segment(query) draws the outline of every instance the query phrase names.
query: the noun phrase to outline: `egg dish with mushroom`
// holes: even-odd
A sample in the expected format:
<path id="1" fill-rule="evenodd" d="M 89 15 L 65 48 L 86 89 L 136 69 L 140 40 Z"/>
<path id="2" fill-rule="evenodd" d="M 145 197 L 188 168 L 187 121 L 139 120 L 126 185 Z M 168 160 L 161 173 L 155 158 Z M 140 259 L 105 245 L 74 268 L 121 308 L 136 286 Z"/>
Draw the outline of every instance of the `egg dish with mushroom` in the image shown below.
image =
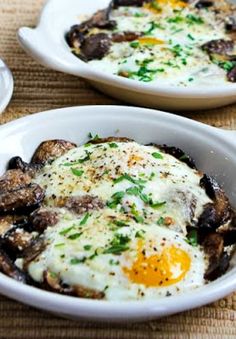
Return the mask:
<path id="1" fill-rule="evenodd" d="M 223 84 L 231 87 L 236 81 L 236 46 L 235 41 L 236 35 L 236 7 L 227 1 L 199 0 L 112 0 L 107 8 L 98 11 L 91 17 L 71 27 L 66 36 L 66 40 L 73 53 L 92 67 L 101 71 L 146 83 L 151 82 L 160 85 L 167 85 L 185 87 L 202 86 Z"/>
<path id="2" fill-rule="evenodd" d="M 172 146 L 152 144 L 142 145 L 130 139 L 110 137 L 103 139 L 96 135 L 85 144 L 79 146 L 66 140 L 48 140 L 40 144 L 29 163 L 16 156 L 9 161 L 8 170 L 0 179 L 0 271 L 21 282 L 54 292 L 86 298 L 113 300 L 147 300 L 170 296 L 193 290 L 216 279 L 227 271 L 236 241 L 236 219 L 235 214 L 224 192 L 214 179 L 198 170 L 193 159 L 180 149 Z"/>

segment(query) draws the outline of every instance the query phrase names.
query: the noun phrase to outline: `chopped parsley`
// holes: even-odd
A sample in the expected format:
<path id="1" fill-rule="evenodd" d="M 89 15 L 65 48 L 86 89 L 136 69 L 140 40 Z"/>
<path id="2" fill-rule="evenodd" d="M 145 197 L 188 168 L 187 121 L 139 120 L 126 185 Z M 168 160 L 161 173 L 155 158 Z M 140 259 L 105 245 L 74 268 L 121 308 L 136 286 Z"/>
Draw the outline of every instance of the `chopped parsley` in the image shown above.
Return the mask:
<path id="1" fill-rule="evenodd" d="M 81 226 L 86 224 L 87 221 L 90 216 L 90 214 L 88 213 L 86 213 L 82 220 L 81 219 L 80 224 Z"/>
<path id="2" fill-rule="evenodd" d="M 152 153 L 152 156 L 157 159 L 163 159 L 163 157 L 160 153 L 156 152 Z"/>
<path id="3" fill-rule="evenodd" d="M 121 201 L 125 194 L 125 192 L 121 191 L 119 192 L 117 192 L 113 194 L 111 198 L 112 198 L 112 200 L 107 202 L 107 206 L 110 208 L 114 208 L 117 207 L 118 203 L 119 205 Z"/>
<path id="4" fill-rule="evenodd" d="M 79 259 L 77 258 L 73 258 L 70 260 L 70 264 L 75 265 L 80 263 L 84 263 L 85 262 L 87 258 L 85 257 Z"/>
<path id="5" fill-rule="evenodd" d="M 191 40 L 194 41 L 195 39 L 190 33 L 186 36 Z"/>
<path id="6" fill-rule="evenodd" d="M 135 179 L 128 174 L 126 172 L 125 174 L 115 179 L 114 178 L 114 182 L 113 180 L 114 184 L 116 184 L 124 180 L 127 180 L 135 184 L 140 185 L 141 185 L 147 182 L 146 180 L 140 179 Z"/>
<path id="7" fill-rule="evenodd" d="M 148 24 L 150 24 L 150 28 L 148 30 L 144 32 L 144 35 L 148 35 L 152 34 L 154 30 L 158 28 L 159 29 L 163 30 L 166 28 L 164 27 L 158 23 L 153 21 L 152 21 Z"/>
<path id="8" fill-rule="evenodd" d="M 118 148 L 118 144 L 116 143 L 109 143 L 109 147 L 112 148 Z"/>
<path id="9" fill-rule="evenodd" d="M 159 225 L 163 225 L 164 223 L 164 219 L 165 218 L 161 217 L 157 220 L 157 224 Z"/>
<path id="10" fill-rule="evenodd" d="M 147 233 L 143 230 L 140 230 L 136 232 L 135 237 L 135 238 L 139 238 L 143 239 L 144 238 L 144 234 Z"/>
<path id="11" fill-rule="evenodd" d="M 83 170 L 79 170 L 75 168 L 71 168 L 71 172 L 75 175 L 79 177 L 83 175 L 84 171 Z"/>
<path id="12" fill-rule="evenodd" d="M 65 229 L 58 233 L 61 235 L 65 235 L 71 231 L 73 228 L 74 230 L 75 225 L 72 226 Z"/>
<path id="13" fill-rule="evenodd" d="M 193 246 L 196 247 L 198 244 L 198 239 L 197 230 L 193 229 L 188 233 L 187 237 L 187 241 L 186 239 L 187 243 L 188 243 Z"/>
<path id="14" fill-rule="evenodd" d="M 119 227 L 125 227 L 129 226 L 126 222 L 119 220 L 114 220 L 113 223 L 114 224 Z"/>
<path id="15" fill-rule="evenodd" d="M 115 265 L 115 266 L 119 265 L 119 261 L 117 260 L 116 262 L 114 259 L 110 259 L 109 262 L 110 265 Z"/>
<path id="16" fill-rule="evenodd" d="M 199 16 L 197 16 L 193 14 L 188 14 L 186 17 L 186 21 L 189 25 L 198 24 L 203 24 L 204 22 L 204 20 Z"/>
<path id="17" fill-rule="evenodd" d="M 84 248 L 84 250 L 88 251 L 89 250 L 92 248 L 92 245 L 85 245 Z"/>
<path id="18" fill-rule="evenodd" d="M 83 232 L 78 232 L 80 233 L 75 233 L 69 236 L 68 235 L 68 239 L 72 240 L 76 240 L 77 239 L 81 236 Z"/>
<path id="19" fill-rule="evenodd" d="M 55 244 L 56 249 L 57 248 L 62 247 L 66 244 L 64 243 L 57 243 L 59 244 Z"/>
<path id="20" fill-rule="evenodd" d="M 138 48 L 140 44 L 139 41 L 134 41 L 130 43 L 130 46 L 133 48 Z"/>
<path id="21" fill-rule="evenodd" d="M 111 245 L 108 249 L 104 250 L 103 254 L 120 254 L 120 253 L 125 251 L 129 249 L 128 243 L 129 243 L 131 239 L 128 236 L 120 234 L 115 234 L 115 236 L 110 245 Z"/>
<path id="22" fill-rule="evenodd" d="M 88 138 L 91 140 L 95 141 L 101 139 L 101 138 L 97 133 L 94 137 L 90 131 L 88 134 Z"/>

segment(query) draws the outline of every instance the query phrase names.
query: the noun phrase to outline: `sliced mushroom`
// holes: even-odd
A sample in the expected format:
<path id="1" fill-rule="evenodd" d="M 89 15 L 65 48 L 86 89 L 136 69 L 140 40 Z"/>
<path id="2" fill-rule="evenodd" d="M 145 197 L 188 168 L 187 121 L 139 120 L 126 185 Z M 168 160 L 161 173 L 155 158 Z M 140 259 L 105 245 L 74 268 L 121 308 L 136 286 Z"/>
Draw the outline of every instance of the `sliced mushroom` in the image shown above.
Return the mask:
<path id="1" fill-rule="evenodd" d="M 95 13 L 90 19 L 78 25 L 76 25 L 72 26 L 70 30 L 66 35 L 66 39 L 70 47 L 78 49 L 84 41 L 86 36 L 91 28 L 96 28 L 111 29 L 115 28 L 116 24 L 115 20 L 111 20 L 110 21 L 109 16 L 111 9 L 111 4 L 109 7 L 103 10 L 100 10 Z"/>
<path id="2" fill-rule="evenodd" d="M 28 246 L 29 247 L 34 238 L 33 234 L 26 231 L 22 228 L 20 228 L 16 227 L 11 229 L 4 235 L 3 240 L 4 247 L 8 249 L 8 251 L 15 253 L 21 252 L 25 250 Z"/>
<path id="3" fill-rule="evenodd" d="M 231 82 L 236 82 L 236 66 L 234 66 L 227 74 L 227 79 Z"/>
<path id="4" fill-rule="evenodd" d="M 36 150 L 32 158 L 31 163 L 38 164 L 44 164 L 48 162 L 52 162 L 52 161 L 66 153 L 68 151 L 76 147 L 77 147 L 77 145 L 68 141 L 63 140 L 59 140 L 55 139 L 57 140 L 49 140 L 42 142 Z"/>
<path id="5" fill-rule="evenodd" d="M 152 143 L 148 145 L 159 148 L 163 153 L 169 154 L 173 156 L 177 159 L 187 164 L 190 168 L 195 169 L 196 169 L 195 161 L 181 149 L 173 146 L 161 145 L 159 145 Z"/>
<path id="6" fill-rule="evenodd" d="M 104 206 L 104 204 L 102 200 L 97 197 L 89 195 L 86 195 L 82 196 L 76 196 L 70 197 L 66 200 L 65 207 L 73 211 L 78 214 L 82 214 L 92 210 L 98 210 L 103 208 Z"/>
<path id="7" fill-rule="evenodd" d="M 17 268 L 6 253 L 1 249 L 0 250 L 0 271 L 4 273 L 10 277 L 20 282 L 25 283 L 27 282 L 27 278 L 25 274 Z"/>
<path id="8" fill-rule="evenodd" d="M 22 254 L 23 262 L 23 266 L 25 271 L 27 271 L 28 265 L 34 260 L 43 252 L 46 247 L 46 243 L 43 237 L 38 237 L 40 238 L 36 238 L 33 242 L 31 242 L 30 246 L 26 248 Z"/>
<path id="9" fill-rule="evenodd" d="M 102 59 L 109 52 L 111 44 L 111 39 L 107 34 L 103 33 L 99 33 L 97 34 L 93 34 L 87 37 L 82 43 L 80 49 L 80 53 L 79 55 L 83 60 L 88 61 L 96 59 Z"/>
<path id="10" fill-rule="evenodd" d="M 44 191 L 39 185 L 35 184 L 32 184 L 24 188 L 14 191 L 5 193 L 0 195 L 0 214 L 9 213 L 19 213 L 31 211 L 39 206 L 39 204 L 43 201 L 44 197 Z"/>
<path id="11" fill-rule="evenodd" d="M 232 16 L 230 16 L 226 18 L 225 23 L 225 27 L 228 32 L 236 32 L 236 17 Z"/>
<path id="12" fill-rule="evenodd" d="M 16 169 L 12 170 L 8 170 L 4 175 L 0 177 L 0 194 L 12 191 L 17 190 L 29 185 L 32 179 L 31 178 L 29 175 L 29 174 L 23 172 L 19 169 Z"/>
<path id="13" fill-rule="evenodd" d="M 119 43 L 122 42 L 129 42 L 133 41 L 137 39 L 141 36 L 141 33 L 139 32 L 124 31 L 126 32 L 118 33 L 114 33 L 112 36 L 112 41 L 115 42 Z"/>
<path id="14" fill-rule="evenodd" d="M 26 173 L 32 177 L 34 177 L 37 171 L 38 171 L 42 168 L 42 164 L 30 164 L 23 161 L 21 157 L 17 156 L 12 158 L 11 158 L 8 164 L 8 169 L 10 170 L 14 169 L 18 169 L 25 173 Z"/>
<path id="15" fill-rule="evenodd" d="M 205 189 L 207 194 L 209 198 L 213 200 L 213 202 L 206 205 L 203 212 L 199 218 L 198 226 L 203 229 L 211 229 L 215 230 L 222 225 L 228 220 L 230 219 L 231 213 L 231 208 L 227 197 L 222 189 L 214 179 L 208 175 L 204 175 L 200 181 L 200 186 Z"/>
<path id="16" fill-rule="evenodd" d="M 127 6 L 142 7 L 145 3 L 149 3 L 153 1 L 154 0 L 113 0 L 112 3 L 113 8 L 119 8 L 117 7 Z"/>
<path id="17" fill-rule="evenodd" d="M 105 295 L 106 294 L 102 291 L 97 291 L 97 290 L 86 287 L 79 285 L 74 285 L 73 288 L 73 290 L 76 296 L 84 298 L 97 299 L 104 299 Z"/>
<path id="18" fill-rule="evenodd" d="M 215 53 L 218 54 L 226 54 L 233 51 L 234 45 L 234 41 L 231 40 L 217 39 L 216 40 L 212 40 L 202 45 L 202 49 L 208 53 L 209 54 Z"/>
<path id="19" fill-rule="evenodd" d="M 224 240 L 224 246 L 228 246 L 236 244 L 236 215 L 234 212 L 234 215 L 228 225 L 221 227 L 217 230 L 222 236 Z"/>
<path id="20" fill-rule="evenodd" d="M 200 9 L 204 8 L 208 8 L 214 5 L 214 2 L 210 0 L 199 0 L 195 5 L 196 8 Z"/>
<path id="21" fill-rule="evenodd" d="M 55 211 L 49 210 L 45 208 L 40 208 L 32 213 L 30 216 L 29 221 L 31 224 L 34 230 L 40 233 L 42 233 L 47 227 L 56 225 L 58 222 L 58 213 Z"/>
<path id="22" fill-rule="evenodd" d="M 117 143 L 122 142 L 131 142 L 134 140 L 124 137 L 109 137 L 105 138 L 96 138 L 88 141 L 88 143 L 95 144 L 106 143 L 119 142 Z"/>
<path id="23" fill-rule="evenodd" d="M 209 259 L 209 265 L 207 270 L 205 274 L 205 279 L 211 281 L 216 279 L 226 272 L 229 266 L 229 258 L 228 254 L 224 252 L 224 242 L 223 238 L 220 234 L 216 233 L 209 233 L 205 238 L 202 245 L 203 245 L 205 253 L 206 253 Z"/>

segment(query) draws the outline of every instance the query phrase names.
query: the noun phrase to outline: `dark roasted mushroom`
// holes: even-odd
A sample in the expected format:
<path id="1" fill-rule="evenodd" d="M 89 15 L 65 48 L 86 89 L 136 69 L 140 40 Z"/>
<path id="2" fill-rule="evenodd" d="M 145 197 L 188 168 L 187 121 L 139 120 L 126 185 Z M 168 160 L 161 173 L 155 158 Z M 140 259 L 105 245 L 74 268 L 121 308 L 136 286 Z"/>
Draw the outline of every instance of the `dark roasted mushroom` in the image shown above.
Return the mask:
<path id="1" fill-rule="evenodd" d="M 119 43 L 122 42 L 129 42 L 133 41 L 137 39 L 141 36 L 141 34 L 140 32 L 136 32 L 124 31 L 126 32 L 118 33 L 114 33 L 112 36 L 112 41 L 115 42 Z"/>
<path id="2" fill-rule="evenodd" d="M 0 194 L 16 190 L 20 189 L 29 185 L 32 179 L 31 178 L 29 175 L 29 174 L 23 172 L 19 169 L 16 169 L 12 170 L 8 170 L 4 175 L 0 177 Z"/>
<path id="3" fill-rule="evenodd" d="M 214 5 L 214 2 L 210 0 L 199 0 L 195 5 L 196 8 L 200 9 L 204 8 L 208 8 Z"/>
<path id="4" fill-rule="evenodd" d="M 38 164 L 44 164 L 52 161 L 66 153 L 68 151 L 76 147 L 77 147 L 77 145 L 68 141 L 63 140 L 59 140 L 55 139 L 57 140 L 48 140 L 41 143 L 36 150 L 32 158 L 31 163 Z"/>
<path id="5" fill-rule="evenodd" d="M 25 274 L 17 268 L 6 253 L 0 248 L 0 271 L 4 273 L 10 277 L 20 282 L 25 283 L 27 282 L 27 278 Z"/>
<path id="6" fill-rule="evenodd" d="M 214 233 L 209 233 L 205 238 L 202 245 L 203 245 L 205 253 L 206 253 L 209 259 L 209 265 L 207 270 L 205 274 L 205 279 L 211 281 L 216 279 L 226 272 L 229 266 L 229 256 L 224 251 L 224 242 L 223 238 L 220 234 Z"/>
<path id="7" fill-rule="evenodd" d="M 227 73 L 227 79 L 231 82 L 236 82 L 236 66 L 234 67 L 229 71 Z"/>
<path id="8" fill-rule="evenodd" d="M 25 271 L 27 271 L 28 265 L 34 260 L 43 252 L 46 247 L 46 243 L 43 237 L 38 237 L 40 238 L 36 238 L 33 242 L 31 242 L 30 246 L 26 248 L 22 254 L 23 262 L 23 266 Z"/>
<path id="9" fill-rule="evenodd" d="M 29 221 L 31 224 L 33 229 L 40 233 L 42 233 L 47 227 L 56 225 L 58 221 L 58 213 L 54 211 L 45 209 L 46 208 L 40 208 L 32 213 L 30 216 Z"/>
<path id="10" fill-rule="evenodd" d="M 177 159 L 187 164 L 190 168 L 195 169 L 196 169 L 196 166 L 194 160 L 182 150 L 179 148 L 172 146 L 163 145 L 159 145 L 152 143 L 148 145 L 150 145 L 158 148 L 165 153 L 173 156 Z"/>
<path id="11" fill-rule="evenodd" d="M 96 299 L 103 299 L 105 297 L 105 293 L 102 291 L 97 291 L 97 290 L 86 287 L 84 287 L 80 285 L 74 285 L 73 288 L 74 294 L 79 297 L 85 298 Z"/>
<path id="12" fill-rule="evenodd" d="M 117 8 L 123 6 L 127 6 L 142 7 L 145 3 L 149 3 L 153 1 L 154 0 L 113 0 L 112 3 L 113 8 Z"/>
<path id="13" fill-rule="evenodd" d="M 33 234 L 26 231 L 22 228 L 19 228 L 15 227 L 11 229 L 10 229 L 4 236 L 2 241 L 4 245 L 4 248 L 6 248 L 11 252 L 16 253 L 24 251 L 27 247 L 29 247 L 34 238 Z"/>
<path id="14" fill-rule="evenodd" d="M 5 193 L 0 195 L 0 214 L 9 213 L 19 213 L 31 211 L 39 206 L 39 204 L 43 201 L 44 197 L 44 192 L 42 188 L 38 185 L 36 184 L 32 184 L 24 188 L 14 191 Z"/>
<path id="15" fill-rule="evenodd" d="M 225 27 L 228 32 L 236 32 L 236 17 L 230 16 L 231 17 L 227 17 L 225 23 Z"/>
<path id="16" fill-rule="evenodd" d="M 215 53 L 218 54 L 226 54 L 232 51 L 234 47 L 234 43 L 232 40 L 216 39 L 217 40 L 212 40 L 202 45 L 202 49 L 208 53 L 209 54 Z"/>
<path id="17" fill-rule="evenodd" d="M 134 140 L 124 137 L 109 137 L 105 138 L 96 138 L 88 141 L 88 143 L 95 144 L 106 143 L 119 142 L 117 143 L 122 142 L 131 142 Z"/>
<path id="18" fill-rule="evenodd" d="M 225 226 L 221 227 L 217 230 L 222 236 L 224 240 L 224 246 L 228 246 L 236 244 L 236 215 L 235 212 L 229 224 Z"/>
<path id="19" fill-rule="evenodd" d="M 91 210 L 98 210 L 104 207 L 104 204 L 102 200 L 97 197 L 88 195 L 83 195 L 85 196 L 76 196 L 70 197 L 66 200 L 65 207 L 73 211 L 78 214 L 82 214 Z"/>
<path id="20" fill-rule="evenodd" d="M 32 177 L 34 176 L 36 172 L 42 168 L 42 164 L 30 164 L 25 162 L 20 158 L 22 157 L 17 156 L 12 158 L 11 158 L 8 164 L 8 168 L 9 170 L 14 169 L 19 169 L 23 172 L 28 174 Z"/>
<path id="21" fill-rule="evenodd" d="M 200 186 L 205 189 L 207 194 L 209 198 L 213 200 L 213 202 L 206 205 L 203 212 L 199 218 L 198 226 L 203 229 L 211 229 L 215 230 L 222 225 L 227 221 L 228 221 L 231 215 L 231 208 L 227 197 L 222 189 L 214 179 L 208 175 L 204 175 L 200 181 Z"/>
<path id="22" fill-rule="evenodd" d="M 111 44 L 111 39 L 107 34 L 103 33 L 99 33 L 97 34 L 93 34 L 86 38 L 82 43 L 80 49 L 80 55 L 79 55 L 83 60 L 88 61 L 96 59 L 101 59 L 109 52 Z"/>

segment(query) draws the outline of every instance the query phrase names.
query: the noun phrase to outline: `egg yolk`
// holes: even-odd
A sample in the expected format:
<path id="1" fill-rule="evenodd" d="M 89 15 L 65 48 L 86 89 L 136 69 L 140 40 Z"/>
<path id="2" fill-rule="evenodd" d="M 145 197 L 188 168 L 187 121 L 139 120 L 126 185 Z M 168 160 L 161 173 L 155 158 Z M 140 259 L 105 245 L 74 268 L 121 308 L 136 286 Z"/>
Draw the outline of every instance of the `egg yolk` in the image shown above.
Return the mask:
<path id="1" fill-rule="evenodd" d="M 177 247 L 173 246 L 166 248 L 159 254 L 152 255 L 147 257 L 143 248 L 143 242 L 139 240 L 138 247 L 138 255 L 136 260 L 130 268 L 126 267 L 122 267 L 124 272 L 133 283 L 142 284 L 148 287 L 164 286 L 168 286 L 176 283 L 182 280 L 185 276 L 189 270 L 191 265 L 191 260 L 188 253 Z"/>
<path id="2" fill-rule="evenodd" d="M 147 44 L 153 45 L 162 44 L 165 42 L 162 40 L 157 38 L 147 37 L 142 37 L 137 40 L 142 44 L 147 45 L 145 44 L 149 45 Z"/>
<path id="3" fill-rule="evenodd" d="M 184 1 L 178 0 L 154 0 L 154 1 L 150 3 L 146 3 L 142 6 L 154 12 L 160 12 L 162 11 L 162 7 L 161 9 L 160 5 L 169 5 L 173 8 L 175 9 L 177 7 L 183 8 L 187 6 L 187 5 Z"/>

